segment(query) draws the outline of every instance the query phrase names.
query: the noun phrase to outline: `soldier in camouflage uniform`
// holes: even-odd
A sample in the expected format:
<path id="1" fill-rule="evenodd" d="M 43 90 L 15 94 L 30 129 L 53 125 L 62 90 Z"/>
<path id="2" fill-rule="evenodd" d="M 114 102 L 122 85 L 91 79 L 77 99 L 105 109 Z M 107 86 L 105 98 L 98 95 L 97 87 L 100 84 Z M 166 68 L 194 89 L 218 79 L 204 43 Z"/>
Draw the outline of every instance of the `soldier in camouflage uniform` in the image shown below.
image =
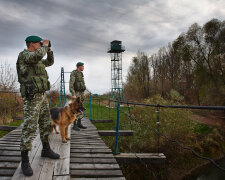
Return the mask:
<path id="1" fill-rule="evenodd" d="M 79 98 L 84 99 L 84 92 L 86 89 L 85 83 L 84 81 L 84 77 L 82 72 L 84 69 L 84 63 L 80 62 L 78 62 L 76 66 L 77 66 L 77 69 L 71 72 L 69 84 L 69 88 L 72 95 L 72 96 L 81 97 Z M 81 124 L 81 120 L 83 116 L 82 114 L 78 114 L 77 116 L 77 120 L 73 122 L 75 123 L 74 124 L 73 129 L 79 131 L 81 127 L 82 128 L 84 129 L 88 128 L 86 127 Z"/>
<path id="2" fill-rule="evenodd" d="M 20 148 L 22 161 L 21 166 L 24 175 L 28 176 L 32 176 L 33 172 L 29 162 L 28 151 L 30 151 L 32 147 L 32 138 L 35 134 L 37 127 L 37 123 L 39 124 L 40 136 L 42 142 L 43 148 L 41 155 L 43 157 L 48 157 L 53 159 L 57 159 L 61 156 L 51 150 L 49 143 L 49 135 L 51 132 L 51 122 L 50 117 L 49 106 L 45 91 L 50 90 L 50 83 L 48 80 L 48 76 L 45 67 L 51 66 L 54 62 L 54 58 L 53 53 L 49 47 L 50 41 L 48 40 L 43 40 L 37 36 L 30 36 L 26 38 L 27 49 L 19 53 L 18 59 L 16 64 L 17 68 L 18 80 L 20 84 L 20 89 L 21 95 L 23 99 L 24 105 L 24 126 L 22 131 Z M 47 59 L 41 59 L 46 55 L 47 53 Z"/>

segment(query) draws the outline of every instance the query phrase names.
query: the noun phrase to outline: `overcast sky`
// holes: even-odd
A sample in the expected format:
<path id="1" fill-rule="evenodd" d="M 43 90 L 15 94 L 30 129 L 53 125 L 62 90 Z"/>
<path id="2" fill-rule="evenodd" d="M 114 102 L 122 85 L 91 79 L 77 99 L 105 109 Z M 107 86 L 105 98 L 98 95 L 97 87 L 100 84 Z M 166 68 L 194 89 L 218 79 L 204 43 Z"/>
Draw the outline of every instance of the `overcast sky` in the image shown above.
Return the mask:
<path id="1" fill-rule="evenodd" d="M 60 75 L 60 70 L 62 66 L 68 72 L 75 70 L 77 61 L 81 61 L 85 63 L 84 75 L 87 86 L 93 93 L 103 93 L 111 90 L 111 69 L 110 56 L 107 52 L 109 45 L 112 40 L 121 40 L 126 49 L 123 55 L 123 79 L 126 80 L 126 73 L 132 59 L 136 54 L 138 50 L 144 51 L 148 55 L 155 53 L 161 47 L 165 46 L 170 42 L 174 40 L 183 32 L 187 31 L 188 27 L 196 22 L 201 25 L 213 18 L 224 20 L 225 16 L 225 0 L 126 0 L 0 0 L 0 62 L 7 60 L 14 69 L 18 55 L 25 48 L 25 38 L 30 35 L 37 35 L 43 38 L 52 40 L 51 41 L 55 57 L 55 64 L 47 69 L 51 83 L 54 83 Z M 65 82 L 69 82 L 69 75 L 66 73 Z M 68 84 L 66 87 L 68 92 Z"/>

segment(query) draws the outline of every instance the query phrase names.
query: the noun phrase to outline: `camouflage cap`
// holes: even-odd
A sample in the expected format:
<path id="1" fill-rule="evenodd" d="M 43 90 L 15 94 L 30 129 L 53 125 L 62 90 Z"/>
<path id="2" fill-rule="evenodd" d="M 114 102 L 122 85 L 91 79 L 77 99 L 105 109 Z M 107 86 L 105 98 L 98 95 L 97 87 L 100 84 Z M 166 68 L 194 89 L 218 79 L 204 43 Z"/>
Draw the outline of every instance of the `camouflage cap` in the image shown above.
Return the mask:
<path id="1" fill-rule="evenodd" d="M 41 40 L 43 39 L 38 36 L 37 36 L 31 35 L 33 36 L 29 36 L 24 40 L 27 42 L 38 42 L 43 41 Z"/>
<path id="2" fill-rule="evenodd" d="M 78 67 L 79 66 L 83 66 L 85 64 L 81 62 L 79 62 L 75 65 Z"/>

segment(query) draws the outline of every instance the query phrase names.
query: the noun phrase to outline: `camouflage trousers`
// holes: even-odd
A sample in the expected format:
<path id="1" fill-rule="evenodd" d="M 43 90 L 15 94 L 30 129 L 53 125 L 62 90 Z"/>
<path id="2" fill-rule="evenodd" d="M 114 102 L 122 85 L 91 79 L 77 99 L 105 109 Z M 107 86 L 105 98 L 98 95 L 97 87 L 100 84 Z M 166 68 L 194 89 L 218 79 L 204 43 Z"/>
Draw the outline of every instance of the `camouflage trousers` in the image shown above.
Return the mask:
<path id="1" fill-rule="evenodd" d="M 36 132 L 37 128 L 37 124 L 39 124 L 40 137 L 42 142 L 48 142 L 49 138 L 49 134 L 51 133 L 51 122 L 50 117 L 49 104 L 47 98 L 46 93 L 37 93 L 32 100 L 28 100 L 25 98 L 23 98 L 24 106 L 24 126 L 22 130 L 21 142 L 20 147 L 21 151 L 27 150 L 31 150 L 32 146 L 32 139 Z"/>
<path id="2" fill-rule="evenodd" d="M 77 91 L 76 90 L 75 95 L 78 99 L 79 96 L 82 100 L 83 98 L 84 92 L 81 92 Z M 83 114 L 79 113 L 76 117 L 77 120 L 81 120 L 83 118 Z"/>

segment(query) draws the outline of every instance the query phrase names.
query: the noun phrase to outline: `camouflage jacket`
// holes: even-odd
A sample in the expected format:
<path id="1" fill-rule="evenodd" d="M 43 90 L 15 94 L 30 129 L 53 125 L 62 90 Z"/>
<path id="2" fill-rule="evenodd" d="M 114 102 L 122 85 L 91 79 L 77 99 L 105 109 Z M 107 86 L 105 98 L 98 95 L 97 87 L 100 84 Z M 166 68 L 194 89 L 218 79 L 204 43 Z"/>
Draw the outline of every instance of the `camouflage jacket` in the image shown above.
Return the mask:
<path id="1" fill-rule="evenodd" d="M 70 91 L 73 96 L 74 96 L 76 92 L 84 92 L 86 90 L 86 86 L 85 85 L 83 73 L 80 71 L 75 70 L 71 72 L 69 86 Z"/>
<path id="2" fill-rule="evenodd" d="M 25 50 L 19 53 L 18 59 L 16 64 L 18 77 L 18 80 L 20 84 L 20 92 L 23 97 L 26 93 L 28 91 L 32 93 L 45 92 L 45 91 L 50 89 L 50 83 L 48 80 L 48 75 L 46 69 L 45 71 L 45 67 L 51 66 L 54 62 L 54 58 L 52 50 L 48 52 L 48 48 L 47 46 L 43 46 L 34 52 L 31 52 L 25 49 Z M 43 58 L 46 54 L 47 52 L 47 59 L 43 59 Z"/>

